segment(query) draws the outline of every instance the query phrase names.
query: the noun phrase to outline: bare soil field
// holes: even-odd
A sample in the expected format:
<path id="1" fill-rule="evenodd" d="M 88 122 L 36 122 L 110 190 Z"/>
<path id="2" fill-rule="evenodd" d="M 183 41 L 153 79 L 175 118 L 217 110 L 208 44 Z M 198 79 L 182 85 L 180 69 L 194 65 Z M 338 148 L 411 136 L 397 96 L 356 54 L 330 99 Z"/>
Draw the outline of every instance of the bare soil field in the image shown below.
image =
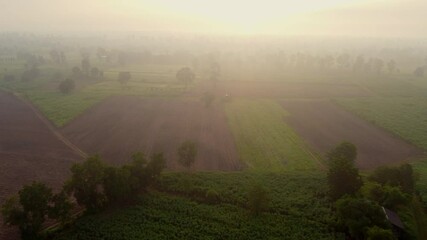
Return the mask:
<path id="1" fill-rule="evenodd" d="M 336 145 L 343 141 L 348 141 L 356 145 L 358 152 L 356 164 L 360 169 L 371 169 L 386 164 L 390 164 L 402 162 L 409 160 L 422 154 L 422 151 L 387 132 L 375 126 L 340 108 L 340 107 L 329 101 L 293 100 L 285 100 L 280 103 L 290 115 L 284 120 L 289 124 L 306 140 L 306 142 L 316 150 L 324 154 Z"/>
<path id="2" fill-rule="evenodd" d="M 314 83 L 306 82 L 308 83 L 288 82 L 262 82 L 260 81 L 256 82 L 234 81 L 223 81 L 216 84 L 216 93 L 222 95 L 228 94 L 234 97 L 268 97 L 291 98 L 319 98 L 342 97 L 355 97 L 370 96 L 371 93 L 354 84 L 332 83 L 329 84 L 325 83 Z M 212 84 L 206 84 L 205 88 L 209 90 Z"/>
<path id="3" fill-rule="evenodd" d="M 73 121 L 62 129 L 63 134 L 72 142 L 89 154 L 97 153 L 108 162 L 114 164 L 122 164 L 128 162 L 133 153 L 140 151 L 148 155 L 155 152 L 163 152 L 168 161 L 167 165 L 169 169 L 182 169 L 177 162 L 177 149 L 181 143 L 187 140 L 192 140 L 196 142 L 198 150 L 197 156 L 193 169 L 198 170 L 240 170 L 240 165 L 233 137 L 228 127 L 225 114 L 221 106 L 213 106 L 206 108 L 201 101 L 196 100 L 168 99 L 147 99 L 127 96 L 129 97 L 113 97 L 104 101 Z"/>
<path id="4" fill-rule="evenodd" d="M 69 176 L 69 168 L 75 161 L 79 161 L 81 157 L 59 140 L 39 117 L 35 113 L 29 106 L 11 94 L 0 91 L 0 204 L 10 195 L 15 194 L 24 185 L 36 180 L 44 182 L 55 188 L 60 187 L 65 179 Z M 0 239 L 6 239 L 13 234 L 1 225 L 0 228 Z"/>

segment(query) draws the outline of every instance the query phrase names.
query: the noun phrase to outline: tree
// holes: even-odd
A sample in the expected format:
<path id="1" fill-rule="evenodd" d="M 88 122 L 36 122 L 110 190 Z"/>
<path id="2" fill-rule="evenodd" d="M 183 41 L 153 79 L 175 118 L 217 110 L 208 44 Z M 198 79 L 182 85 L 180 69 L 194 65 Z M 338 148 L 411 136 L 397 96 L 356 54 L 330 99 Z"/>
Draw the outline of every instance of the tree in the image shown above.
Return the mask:
<path id="1" fill-rule="evenodd" d="M 408 203 L 411 195 L 402 192 L 399 187 L 395 187 L 388 185 L 383 186 L 376 182 L 367 182 L 361 189 L 362 194 L 368 199 L 388 208 L 392 209 L 396 209 L 400 206 Z"/>
<path id="2" fill-rule="evenodd" d="M 132 155 L 132 160 L 131 164 L 123 166 L 130 172 L 130 179 L 128 183 L 130 187 L 132 194 L 135 195 L 142 191 L 154 181 L 161 173 L 165 166 L 165 159 L 162 153 L 156 153 L 152 155 L 150 160 L 148 163 L 144 154 L 140 152 L 138 152 Z"/>
<path id="3" fill-rule="evenodd" d="M 248 206 L 252 215 L 257 216 L 263 211 L 267 209 L 269 204 L 268 193 L 266 189 L 260 185 L 257 184 L 253 186 L 249 192 L 248 197 Z"/>
<path id="4" fill-rule="evenodd" d="M 104 205 L 107 199 L 106 198 L 103 187 L 104 173 L 105 166 L 100 160 L 99 156 L 95 155 L 88 158 L 85 162 L 81 163 L 76 163 L 71 167 L 71 171 L 72 175 L 70 181 L 66 184 L 66 189 L 73 194 L 78 204 L 85 207 L 87 212 L 96 212 L 100 210 Z"/>
<path id="5" fill-rule="evenodd" d="M 368 200 L 361 198 L 354 198 L 347 196 L 338 200 L 335 204 L 339 223 L 347 228 L 349 233 L 353 238 L 358 239 L 366 239 L 368 235 L 367 229 L 374 226 L 378 226 L 385 229 L 389 229 L 389 225 L 386 219 L 385 215 L 383 211 L 379 205 Z"/>
<path id="6" fill-rule="evenodd" d="M 53 219 L 57 219 L 62 223 L 60 224 L 65 225 L 69 220 L 70 222 L 71 215 L 71 211 L 74 206 L 74 205 L 71 201 L 68 195 L 65 191 L 62 191 L 52 196 L 51 205 L 48 215 L 48 216 Z"/>
<path id="7" fill-rule="evenodd" d="M 96 78 L 98 78 L 100 76 L 100 72 L 98 68 L 96 67 L 92 67 L 90 73 L 91 71 L 91 77 Z"/>
<path id="8" fill-rule="evenodd" d="M 159 177 L 162 171 L 166 166 L 166 159 L 165 159 L 163 154 L 161 153 L 154 153 L 151 157 L 150 162 L 147 164 L 145 174 L 146 174 L 146 178 L 148 182 L 148 184 L 151 184 L 152 182 L 153 181 Z"/>
<path id="9" fill-rule="evenodd" d="M 118 79 L 119 83 L 123 86 L 127 84 L 131 78 L 131 76 L 130 72 L 119 72 Z"/>
<path id="10" fill-rule="evenodd" d="M 210 75 L 210 79 L 215 85 L 217 81 L 221 74 L 220 75 L 221 69 L 219 63 L 215 61 L 214 60 L 211 64 Z"/>
<path id="11" fill-rule="evenodd" d="M 416 177 L 410 164 L 404 164 L 398 167 L 380 167 L 374 170 L 374 171 L 368 178 L 369 180 L 377 182 L 383 185 L 398 186 L 406 193 L 413 193 L 415 188 Z"/>
<path id="12" fill-rule="evenodd" d="M 352 143 L 344 142 L 340 144 L 328 154 L 328 163 L 329 169 L 327 175 L 328 184 L 330 189 L 330 197 L 335 200 L 341 197 L 346 194 L 353 194 L 357 192 L 362 185 L 362 181 L 357 168 L 354 167 L 354 161 L 357 155 L 356 147 Z"/>
<path id="13" fill-rule="evenodd" d="M 58 87 L 61 93 L 66 94 L 67 94 L 74 90 L 75 88 L 75 84 L 74 80 L 70 79 L 66 79 L 60 83 Z"/>
<path id="14" fill-rule="evenodd" d="M 83 73 L 87 76 L 89 76 L 90 71 L 91 67 L 90 61 L 88 57 L 87 57 L 83 58 L 83 59 L 81 63 L 81 68 Z"/>
<path id="15" fill-rule="evenodd" d="M 184 84 L 187 89 L 188 84 L 192 83 L 195 77 L 195 75 L 190 68 L 186 67 L 181 69 L 176 73 L 176 77 L 178 81 Z"/>
<path id="16" fill-rule="evenodd" d="M 184 141 L 178 149 L 178 160 L 180 164 L 187 168 L 191 168 L 190 167 L 195 161 L 197 153 L 197 150 L 196 143 L 192 141 Z"/>
<path id="17" fill-rule="evenodd" d="M 419 67 L 415 69 L 414 72 L 414 76 L 419 77 L 423 77 L 425 72 L 425 69 L 423 67 Z"/>
<path id="18" fill-rule="evenodd" d="M 217 203 L 220 199 L 218 192 L 212 189 L 210 189 L 206 192 L 205 197 L 205 199 L 210 203 L 212 204 Z"/>
<path id="19" fill-rule="evenodd" d="M 82 76 L 82 72 L 80 68 L 76 66 L 72 68 L 72 75 L 74 78 L 78 78 Z"/>
<path id="20" fill-rule="evenodd" d="M 112 167 L 108 167 L 104 170 L 105 172 L 103 185 L 104 191 L 107 197 L 109 203 L 112 204 L 121 203 L 129 199 L 132 195 L 130 182 L 131 176 L 129 169 L 123 167 L 121 168 Z"/>
<path id="21" fill-rule="evenodd" d="M 40 71 L 37 66 L 37 65 L 34 64 L 29 70 L 24 71 L 21 77 L 21 81 L 26 82 L 31 81 L 35 79 L 40 76 Z"/>
<path id="22" fill-rule="evenodd" d="M 49 211 L 49 206 L 52 196 L 52 189 L 47 187 L 45 184 L 38 182 L 33 182 L 32 184 L 24 186 L 19 192 L 19 198 L 13 197 L 7 200 L 2 207 L 2 215 L 6 224 L 14 225 L 18 225 L 21 232 L 22 239 L 39 239 L 38 234 L 42 227 L 42 226 L 46 219 Z"/>
<path id="23" fill-rule="evenodd" d="M 394 73 L 396 70 L 396 62 L 394 60 L 390 60 L 387 64 L 387 66 L 389 73 Z"/>
<path id="24" fill-rule="evenodd" d="M 210 92 L 205 92 L 202 98 L 203 102 L 205 103 L 205 107 L 207 108 L 210 107 L 215 99 L 215 95 Z"/>

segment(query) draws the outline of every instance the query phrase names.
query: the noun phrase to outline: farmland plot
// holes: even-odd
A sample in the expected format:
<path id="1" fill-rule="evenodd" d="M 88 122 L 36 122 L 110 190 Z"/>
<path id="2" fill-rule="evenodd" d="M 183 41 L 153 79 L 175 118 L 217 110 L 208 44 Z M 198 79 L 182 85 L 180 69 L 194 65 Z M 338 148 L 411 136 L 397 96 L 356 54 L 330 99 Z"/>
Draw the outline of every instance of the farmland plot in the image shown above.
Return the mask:
<path id="1" fill-rule="evenodd" d="M 315 157 L 310 151 L 305 144 L 291 128 L 282 121 L 287 114 L 278 104 L 271 100 L 235 100 L 227 105 L 226 109 L 228 120 L 232 130 L 240 156 L 243 162 L 253 169 L 260 170 L 270 170 L 274 171 L 285 170 L 297 170 L 316 169 L 319 165 Z"/>
<path id="2" fill-rule="evenodd" d="M 403 162 L 420 155 L 421 151 L 415 147 L 395 137 L 391 134 L 377 127 L 370 123 L 358 118 L 354 115 L 342 109 L 328 101 L 288 100 L 282 102 L 283 107 L 291 114 L 285 119 L 308 143 L 320 152 L 325 153 L 341 142 L 346 141 L 355 144 L 358 150 L 358 156 L 355 164 L 362 169 L 371 169 L 383 165 Z"/>
<path id="3" fill-rule="evenodd" d="M 98 153 L 110 163 L 120 164 L 128 161 L 133 153 L 139 151 L 149 154 L 156 152 L 163 152 L 168 160 L 168 169 L 183 169 L 177 162 L 177 150 L 183 141 L 191 140 L 196 142 L 198 152 L 194 166 L 197 170 L 240 170 L 239 159 L 235 148 L 233 139 L 227 124 L 225 115 L 220 105 L 205 107 L 200 101 L 176 99 L 145 99 L 137 97 L 113 97 L 103 102 L 72 122 L 63 129 L 64 134 L 73 142 L 89 153 L 93 154 Z"/>

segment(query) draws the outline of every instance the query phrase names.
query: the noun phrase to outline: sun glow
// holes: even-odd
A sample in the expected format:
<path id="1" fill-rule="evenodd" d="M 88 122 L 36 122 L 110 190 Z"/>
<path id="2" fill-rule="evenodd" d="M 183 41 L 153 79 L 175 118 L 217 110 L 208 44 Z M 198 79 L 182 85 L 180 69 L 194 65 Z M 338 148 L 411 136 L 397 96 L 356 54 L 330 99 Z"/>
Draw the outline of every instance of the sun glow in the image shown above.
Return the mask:
<path id="1" fill-rule="evenodd" d="M 199 25 L 200 23 L 204 23 L 203 27 L 211 29 L 201 29 L 208 31 L 215 31 L 241 33 L 263 33 L 275 31 L 290 19 L 296 16 L 332 8 L 365 2 L 365 0 L 324 0 L 320 1 L 306 0 L 266 0 L 262 1 L 258 0 L 249 1 L 245 0 L 218 0 L 214 1 L 192 0 L 143 0 L 135 2 L 138 7 L 132 9 L 136 15 L 140 11 L 144 12 L 148 9 L 151 14 L 164 17 L 166 22 L 169 19 L 186 19 L 189 24 Z"/>

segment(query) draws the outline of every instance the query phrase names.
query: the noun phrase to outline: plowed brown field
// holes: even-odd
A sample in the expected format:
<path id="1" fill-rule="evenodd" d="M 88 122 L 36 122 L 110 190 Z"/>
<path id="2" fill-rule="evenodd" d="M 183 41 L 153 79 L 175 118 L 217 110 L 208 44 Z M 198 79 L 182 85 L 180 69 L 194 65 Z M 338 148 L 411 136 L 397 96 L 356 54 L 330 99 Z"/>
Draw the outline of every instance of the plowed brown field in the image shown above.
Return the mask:
<path id="1" fill-rule="evenodd" d="M 239 170 L 240 166 L 233 138 L 228 127 L 225 114 L 220 106 L 213 106 L 207 109 L 200 101 L 176 99 L 146 99 L 135 97 L 114 97 L 104 101 L 66 126 L 62 131 L 69 140 L 90 154 L 99 153 L 103 159 L 114 164 L 122 164 L 129 161 L 131 154 L 138 151 L 142 151 L 148 155 L 155 152 L 163 152 L 168 160 L 167 164 L 169 169 L 182 169 L 177 162 L 177 149 L 181 143 L 187 140 L 192 140 L 196 142 L 198 150 L 196 161 L 193 168 L 197 170 Z"/>
<path id="2" fill-rule="evenodd" d="M 65 179 L 69 176 L 69 169 L 73 162 L 80 160 L 80 156 L 64 144 L 38 116 L 29 106 L 11 94 L 0 91 L 0 204 L 11 194 L 15 194 L 24 185 L 36 180 L 44 182 L 53 187 L 60 187 Z M 0 227 L 0 239 L 15 238 L 14 230 L 4 228 L 2 224 Z"/>
<path id="3" fill-rule="evenodd" d="M 395 137 L 384 130 L 378 128 L 372 124 L 363 120 L 344 110 L 329 101 L 291 100 L 282 101 L 282 105 L 286 111 L 291 114 L 284 120 L 289 124 L 316 150 L 322 153 L 325 153 L 344 140 L 355 144 L 358 150 L 358 156 L 355 164 L 362 169 L 369 169 L 387 164 L 399 163 L 420 155 L 422 151 L 407 143 Z"/>

